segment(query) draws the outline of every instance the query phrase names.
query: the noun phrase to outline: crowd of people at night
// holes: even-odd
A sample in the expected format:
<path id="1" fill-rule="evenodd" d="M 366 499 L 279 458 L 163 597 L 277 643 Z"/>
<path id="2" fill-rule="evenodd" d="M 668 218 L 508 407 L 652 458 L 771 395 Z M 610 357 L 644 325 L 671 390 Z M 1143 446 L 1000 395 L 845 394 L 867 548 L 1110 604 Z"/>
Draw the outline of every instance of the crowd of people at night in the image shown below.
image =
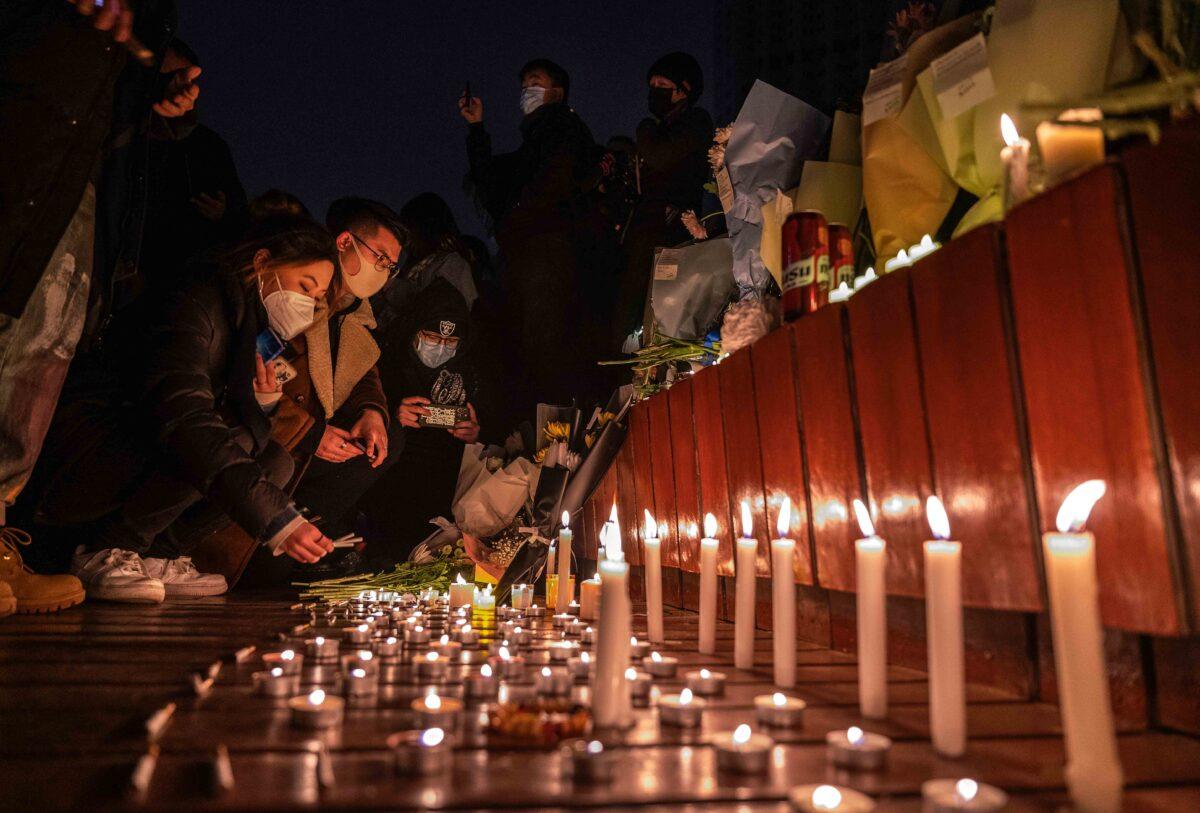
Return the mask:
<path id="1" fill-rule="evenodd" d="M 445 111 L 463 120 L 465 152 L 448 185 L 464 184 L 481 213 L 486 236 L 465 234 L 442 196 L 395 181 L 396 205 L 365 198 L 350 187 L 323 212 L 311 212 L 280 177 L 276 188 L 248 196 L 225 140 L 197 119 L 204 81 L 202 58 L 180 38 L 170 0 L 12 0 L 0 5 L 0 139 L 8 160 L 0 175 L 0 612 L 51 612 L 90 599 L 143 603 L 222 594 L 229 586 L 222 572 L 245 572 L 244 582 L 264 585 L 383 567 L 403 559 L 449 510 L 465 444 L 502 441 L 541 404 L 604 402 L 620 378 L 595 362 L 618 357 L 643 320 L 655 249 L 687 240 L 681 214 L 701 208 L 714 123 L 699 103 L 704 78 L 693 56 L 671 52 L 647 67 L 645 111 L 634 135 L 599 143 L 571 101 L 571 77 L 561 64 L 537 57 L 514 71 L 512 94 L 522 113 L 519 148 L 504 154 L 493 149 L 485 101 L 465 93 Z M 432 408 L 455 416 L 450 426 L 426 425 Z"/>

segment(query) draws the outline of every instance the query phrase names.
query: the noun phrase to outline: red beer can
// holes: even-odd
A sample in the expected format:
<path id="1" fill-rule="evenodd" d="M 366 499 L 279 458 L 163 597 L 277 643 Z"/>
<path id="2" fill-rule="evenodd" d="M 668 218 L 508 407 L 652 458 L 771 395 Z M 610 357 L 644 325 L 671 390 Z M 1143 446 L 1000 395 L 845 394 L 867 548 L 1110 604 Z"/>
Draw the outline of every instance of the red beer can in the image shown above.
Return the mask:
<path id="1" fill-rule="evenodd" d="M 842 224 L 832 223 L 829 227 L 830 267 L 831 271 L 830 292 L 837 289 L 843 282 L 852 289 L 854 284 L 855 272 L 852 236 L 848 227 Z"/>
<path id="2" fill-rule="evenodd" d="M 814 311 L 827 301 L 827 291 L 822 288 L 822 279 L 829 278 L 829 230 L 825 217 L 819 212 L 810 210 L 791 213 L 782 227 L 782 281 L 784 318 L 789 321 Z"/>

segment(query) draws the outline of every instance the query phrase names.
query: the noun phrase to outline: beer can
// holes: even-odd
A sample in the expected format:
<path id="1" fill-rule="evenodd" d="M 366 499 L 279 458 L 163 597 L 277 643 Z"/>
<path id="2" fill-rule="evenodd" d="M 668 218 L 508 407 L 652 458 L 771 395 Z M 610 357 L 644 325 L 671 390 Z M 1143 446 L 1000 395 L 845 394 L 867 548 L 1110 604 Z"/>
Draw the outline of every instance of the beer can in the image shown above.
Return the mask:
<path id="1" fill-rule="evenodd" d="M 783 273 L 782 280 L 784 319 L 791 320 L 814 311 L 827 301 L 827 289 L 822 288 L 822 278 L 828 286 L 829 270 L 829 230 L 825 217 L 819 212 L 810 210 L 791 213 L 783 224 L 781 245 Z"/>
<path id="2" fill-rule="evenodd" d="M 829 227 L 829 238 L 831 279 L 829 291 L 836 290 L 843 282 L 853 289 L 855 272 L 852 236 L 849 229 L 845 224 L 831 223 Z"/>

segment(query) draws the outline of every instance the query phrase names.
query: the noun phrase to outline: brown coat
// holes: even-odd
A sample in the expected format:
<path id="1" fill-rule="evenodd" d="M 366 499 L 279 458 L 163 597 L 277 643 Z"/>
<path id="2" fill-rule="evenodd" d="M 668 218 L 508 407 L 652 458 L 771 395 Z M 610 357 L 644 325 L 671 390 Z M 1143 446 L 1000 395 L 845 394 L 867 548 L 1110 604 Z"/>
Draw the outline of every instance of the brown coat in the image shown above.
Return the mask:
<path id="1" fill-rule="evenodd" d="M 336 415 L 350 422 L 356 421 L 364 409 L 375 408 L 388 422 L 389 412 L 376 365 L 380 351 L 369 331 L 376 326 L 369 302 L 362 301 L 358 308 L 344 317 L 340 328 L 336 371 L 333 367 L 328 320 L 320 319 L 306 332 L 291 342 L 297 357 L 291 362 L 298 374 L 284 385 L 282 397 L 272 417 L 272 438 L 299 457 L 305 457 L 315 451 L 328 421 Z"/>

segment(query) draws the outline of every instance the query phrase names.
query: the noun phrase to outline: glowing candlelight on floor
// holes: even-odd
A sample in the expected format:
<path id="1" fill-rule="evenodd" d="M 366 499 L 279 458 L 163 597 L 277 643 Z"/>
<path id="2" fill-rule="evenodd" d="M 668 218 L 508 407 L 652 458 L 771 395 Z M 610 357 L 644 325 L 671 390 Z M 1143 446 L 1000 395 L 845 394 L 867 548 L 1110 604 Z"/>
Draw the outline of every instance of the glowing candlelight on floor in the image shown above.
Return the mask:
<path id="1" fill-rule="evenodd" d="M 315 729 L 327 728 L 340 724 L 343 718 L 345 704 L 342 698 L 328 695 L 321 689 L 316 689 L 309 694 L 295 697 L 289 700 L 292 722 L 296 727 Z"/>
<path id="2" fill-rule="evenodd" d="M 481 591 L 476 588 L 473 592 L 472 606 L 475 611 L 494 611 L 496 602 L 493 590 L 493 585 L 489 584 Z"/>
<path id="3" fill-rule="evenodd" d="M 527 608 L 531 605 L 533 597 L 533 588 L 527 584 L 513 585 L 511 597 L 511 604 L 513 609 L 522 610 Z"/>
<path id="4" fill-rule="evenodd" d="M 757 541 L 753 538 L 752 519 L 748 502 L 741 501 L 741 534 L 736 547 L 735 645 L 735 666 L 740 669 L 753 669 L 754 663 L 755 607 L 756 569 Z"/>
<path id="5" fill-rule="evenodd" d="M 828 785 L 809 785 L 794 787 L 788 794 L 790 806 L 800 813 L 870 813 L 876 809 L 875 802 L 868 796 L 853 789 Z"/>
<path id="6" fill-rule="evenodd" d="M 855 725 L 844 731 L 838 730 L 828 732 L 826 738 L 828 759 L 837 767 L 862 770 L 878 770 L 883 768 L 892 744 L 891 738 L 864 731 Z"/>
<path id="7" fill-rule="evenodd" d="M 937 779 L 925 781 L 922 785 L 923 813 L 959 813 L 964 810 L 973 813 L 995 813 L 1005 808 L 1009 797 L 1000 789 L 969 778 L 955 779 Z"/>
<path id="8" fill-rule="evenodd" d="M 593 577 L 580 583 L 580 619 L 587 621 L 595 620 L 598 616 L 600 589 L 600 579 L 598 574 Z"/>
<path id="9" fill-rule="evenodd" d="M 1104 653 L 1104 641 L 1098 604 L 1094 536 L 1082 530 L 1096 502 L 1106 493 L 1105 482 L 1093 479 L 1082 484 L 1069 493 L 1056 516 L 1057 533 L 1043 534 L 1043 542 L 1057 681 L 1067 762 L 1064 774 L 1070 795 L 1077 808 L 1088 813 L 1120 810 L 1123 773 L 1117 749 Z"/>
<path id="10" fill-rule="evenodd" d="M 650 641 L 661 644 L 664 640 L 661 559 L 661 542 L 655 520 L 648 510 L 645 510 L 644 561 L 644 573 L 647 604 L 647 635 Z"/>
<path id="11" fill-rule="evenodd" d="M 776 692 L 770 695 L 762 695 L 755 697 L 754 701 L 759 722 L 763 725 L 782 728 L 800 727 L 803 723 L 804 712 L 807 706 L 805 701 Z"/>
<path id="12" fill-rule="evenodd" d="M 625 678 L 625 671 L 629 666 L 629 647 L 631 616 L 631 607 L 628 592 L 628 566 L 624 560 L 619 526 L 615 520 L 616 508 L 614 504 L 612 523 L 605 535 L 604 558 L 599 565 L 601 585 L 599 636 L 596 649 L 593 695 L 593 722 L 598 727 L 624 727 L 631 719 L 630 685 Z"/>
<path id="13" fill-rule="evenodd" d="M 403 775 L 416 776 L 430 776 L 447 771 L 452 763 L 453 753 L 450 742 L 442 728 L 434 727 L 421 731 L 410 731 L 395 733 L 388 738 L 387 743 L 393 753 L 397 772 Z"/>
<path id="14" fill-rule="evenodd" d="M 766 773 L 770 754 L 775 742 L 766 735 L 753 732 L 748 724 L 741 724 L 733 732 L 715 735 L 712 741 L 717 750 L 717 763 L 719 769 L 743 773 Z"/>
<path id="15" fill-rule="evenodd" d="M 663 695 L 658 698 L 657 705 L 661 724 L 692 728 L 700 725 L 706 701 L 702 699 L 695 697 L 691 689 L 685 688 L 677 695 Z"/>
<path id="16" fill-rule="evenodd" d="M 796 678 L 795 590 L 794 567 L 795 543 L 788 535 L 792 519 L 792 510 L 790 498 L 785 497 L 781 506 L 777 525 L 778 537 L 772 541 L 772 582 L 773 586 L 772 609 L 774 682 L 778 686 L 785 688 L 794 687 Z"/>
<path id="17" fill-rule="evenodd" d="M 718 530 L 717 519 L 709 512 L 704 518 L 704 531 L 705 535 L 700 544 L 700 584 L 698 630 L 698 652 L 705 654 L 715 653 L 715 626 L 717 614 L 717 566 L 718 540 L 715 538 Z"/>
<path id="18" fill-rule="evenodd" d="M 573 535 L 569 527 L 570 516 L 569 512 L 564 511 L 561 518 L 562 526 L 559 533 L 558 552 L 558 591 L 555 607 L 561 612 L 566 612 L 568 606 L 573 598 L 573 582 L 571 578 L 571 568 Z"/>
<path id="19" fill-rule="evenodd" d="M 863 537 L 855 541 L 856 561 L 857 644 L 860 712 L 865 718 L 876 719 L 886 717 L 888 704 L 887 685 L 887 640 L 886 617 L 886 542 L 877 535 L 868 509 L 861 500 L 855 499 L 853 505 Z"/>
<path id="20" fill-rule="evenodd" d="M 944 756 L 958 757 L 966 750 L 966 715 L 961 590 L 961 543 L 950 540 L 949 521 L 942 503 L 937 497 L 932 496 L 927 499 L 927 517 L 935 539 L 924 543 L 925 588 L 931 735 L 935 749 Z"/>
<path id="21" fill-rule="evenodd" d="M 1022 202 L 1030 197 L 1029 170 L 1028 166 L 1030 142 L 1020 136 L 1012 119 L 1006 113 L 1001 115 L 1000 124 L 1003 139 L 1006 145 L 1001 152 L 1001 158 L 1005 167 L 1005 209 Z"/>
<path id="22" fill-rule="evenodd" d="M 1090 126 L 1086 123 L 1102 120 L 1101 110 L 1093 108 L 1070 109 L 1059 115 L 1057 122 L 1046 121 L 1037 125 L 1036 136 L 1047 186 L 1054 185 L 1092 166 L 1102 163 L 1105 157 L 1105 140 L 1103 132 L 1098 126 Z"/>
<path id="23" fill-rule="evenodd" d="M 455 580 L 449 587 L 449 605 L 452 607 L 459 607 L 472 604 L 475 590 L 474 585 L 465 581 L 461 573 L 458 573 Z"/>

